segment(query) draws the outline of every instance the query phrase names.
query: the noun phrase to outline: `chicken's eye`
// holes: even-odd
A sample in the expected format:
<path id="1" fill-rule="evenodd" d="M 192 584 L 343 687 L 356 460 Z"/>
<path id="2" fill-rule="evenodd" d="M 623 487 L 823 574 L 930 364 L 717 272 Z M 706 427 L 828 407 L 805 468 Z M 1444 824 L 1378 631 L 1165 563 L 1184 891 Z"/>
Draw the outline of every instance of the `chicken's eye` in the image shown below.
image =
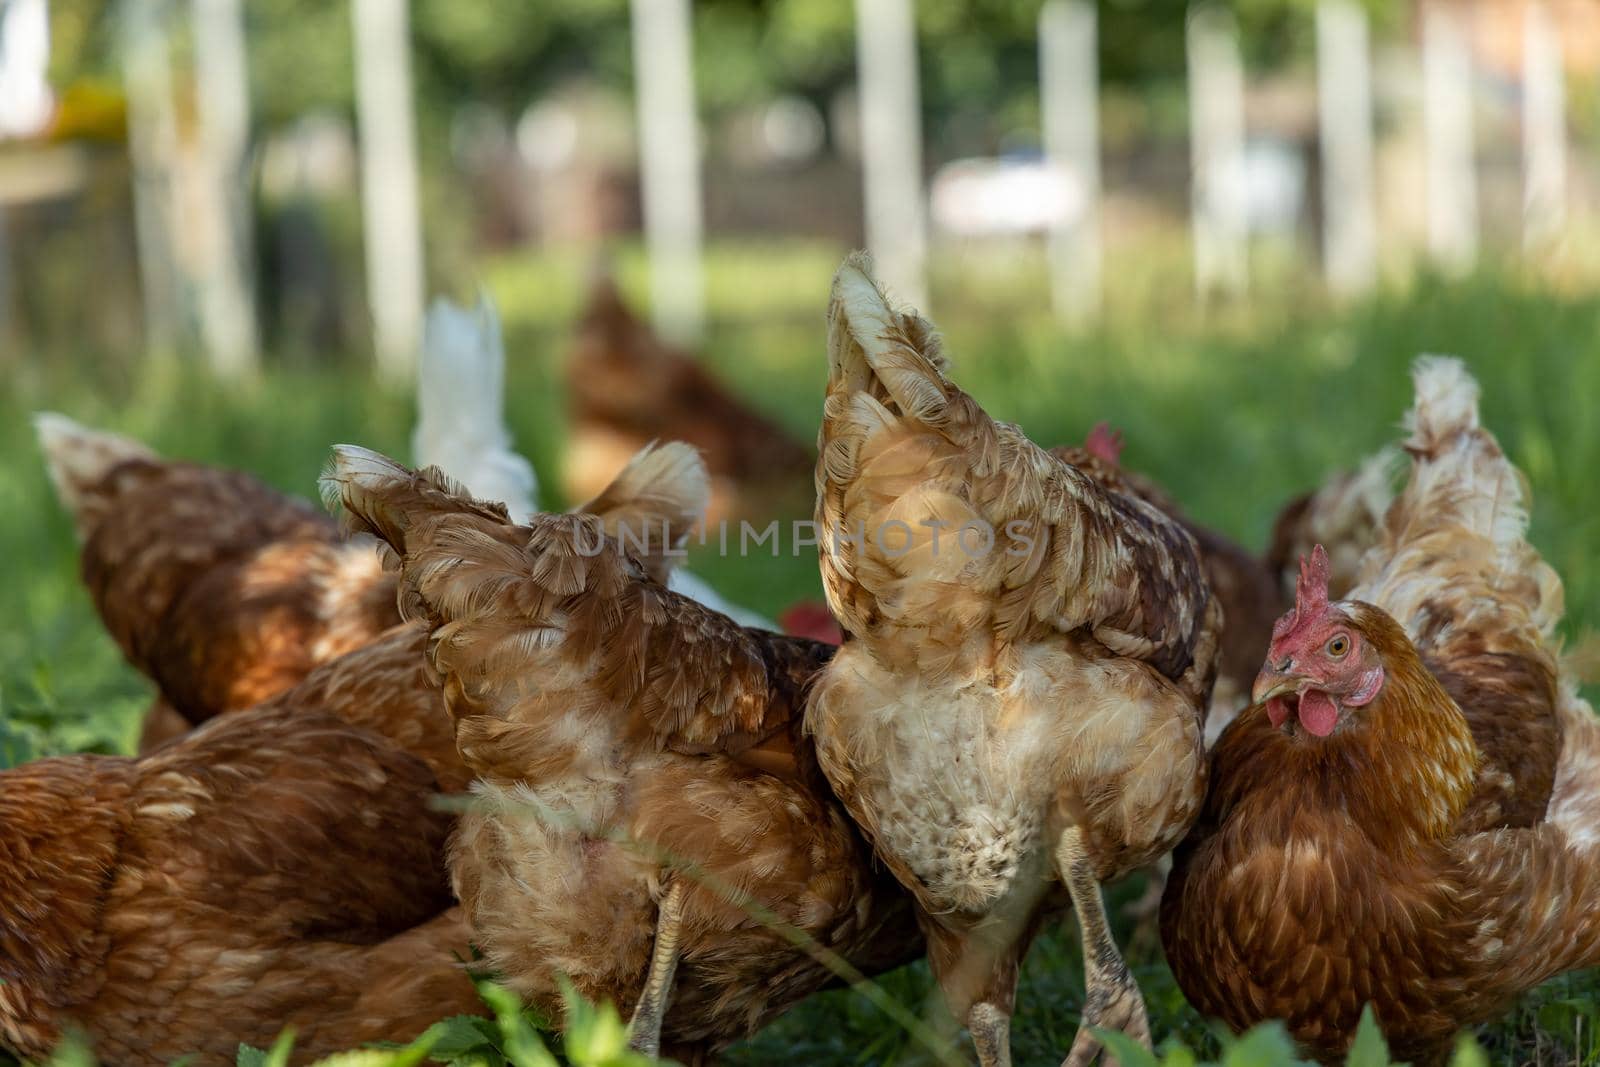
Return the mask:
<path id="1" fill-rule="evenodd" d="M 1341 658 L 1349 652 L 1351 644 L 1349 637 L 1343 634 L 1339 634 L 1332 638 L 1326 647 L 1327 653 L 1334 658 Z"/>

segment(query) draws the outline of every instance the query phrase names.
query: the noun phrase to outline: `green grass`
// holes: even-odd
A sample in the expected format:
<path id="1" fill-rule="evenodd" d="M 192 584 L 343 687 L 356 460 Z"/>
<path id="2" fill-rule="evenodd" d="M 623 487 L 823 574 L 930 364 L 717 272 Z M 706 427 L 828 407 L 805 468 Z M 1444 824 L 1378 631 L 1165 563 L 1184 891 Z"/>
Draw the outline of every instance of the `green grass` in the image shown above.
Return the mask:
<path id="1" fill-rule="evenodd" d="M 940 271 L 932 300 L 958 380 L 997 416 L 1017 421 L 1042 444 L 1076 440 L 1096 421 L 1107 418 L 1127 432 L 1126 462 L 1159 478 L 1196 517 L 1258 547 L 1283 501 L 1398 437 L 1395 424 L 1409 402 L 1408 365 L 1421 350 L 1464 356 L 1483 384 L 1483 417 L 1528 477 L 1534 497 L 1532 539 L 1566 581 L 1570 638 L 1600 625 L 1600 296 L 1559 294 L 1516 276 L 1481 275 L 1453 283 L 1426 279 L 1341 311 L 1291 291 L 1273 299 L 1271 311 L 1195 312 L 1189 292 L 1155 271 L 1140 300 L 1121 304 L 1092 332 L 1066 333 L 1033 309 L 1044 305 L 1034 262 L 989 262 L 971 279 Z M 405 457 L 412 414 L 410 398 L 382 391 L 348 364 L 275 370 L 253 392 L 231 393 L 179 368 L 149 370 L 128 359 L 25 362 L 0 400 L 0 553 L 8 562 L 0 607 L 0 763 L 63 749 L 128 750 L 149 692 L 106 639 L 76 578 L 75 547 L 37 460 L 26 415 L 43 407 L 137 435 L 165 453 L 243 467 L 286 489 L 310 496 L 330 443 L 352 440 Z M 823 374 L 823 305 L 839 250 L 823 246 L 780 257 L 742 248 L 717 249 L 709 267 L 712 327 L 704 358 L 756 404 L 806 439 L 814 436 Z M 484 274 L 507 319 L 510 418 L 517 441 L 546 476 L 546 504 L 557 506 L 554 481 L 564 428 L 558 380 L 582 263 L 559 260 L 493 263 Z M 860 996 L 842 990 L 819 996 L 731 1054 L 730 1063 L 881 1063 L 906 1042 L 895 1027 Z M 1480 1036 L 1493 1062 L 1600 1063 L 1600 981 L 1579 975 L 1550 984 Z M 1014 1039 L 1019 1065 L 1057 1064 L 1075 1029 L 1082 998 L 1081 965 L 1072 935 L 1054 932 L 1036 944 L 1023 977 Z M 769 611 L 819 591 L 814 555 L 723 559 L 697 550 L 690 563 L 732 596 Z M 1218 1049 L 1206 1025 L 1185 1006 L 1153 945 L 1146 940 L 1129 951 L 1150 1003 L 1157 1039 L 1177 1036 L 1212 1054 Z M 920 1004 L 929 983 L 920 965 L 885 979 L 886 988 L 907 1004 Z M 627 287 L 641 287 L 640 263 L 628 252 L 619 264 Z M 1138 895 L 1132 884 L 1114 891 L 1116 902 Z"/>

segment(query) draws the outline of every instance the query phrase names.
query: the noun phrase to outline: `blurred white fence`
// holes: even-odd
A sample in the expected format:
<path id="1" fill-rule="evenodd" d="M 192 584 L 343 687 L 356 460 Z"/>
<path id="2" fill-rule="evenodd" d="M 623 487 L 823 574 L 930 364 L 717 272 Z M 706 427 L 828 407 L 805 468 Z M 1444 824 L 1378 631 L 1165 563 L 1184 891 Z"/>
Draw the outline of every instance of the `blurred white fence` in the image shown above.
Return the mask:
<path id="1" fill-rule="evenodd" d="M 356 98 L 361 155 L 361 181 L 368 289 L 378 370 L 385 379 L 400 385 L 415 376 L 423 313 L 424 284 L 418 174 L 410 67 L 409 18 L 407 0 L 353 0 L 356 61 Z"/>
<path id="2" fill-rule="evenodd" d="M 199 127 L 199 227 L 202 247 L 199 276 L 201 328 L 216 371 L 224 377 L 249 378 L 258 372 L 259 355 L 252 277 L 251 231 L 247 170 L 249 147 L 250 108 L 243 0 L 192 0 Z"/>
<path id="3" fill-rule="evenodd" d="M 1525 13 L 1523 64 L 1523 203 L 1525 244 L 1534 248 L 1559 236 L 1566 217 L 1567 175 L 1565 84 L 1560 37 L 1543 2 L 1529 3 Z"/>
<path id="4" fill-rule="evenodd" d="M 1193 10 L 1187 22 L 1187 41 L 1195 278 L 1197 292 L 1203 299 L 1216 292 L 1239 296 L 1248 289 L 1248 195 L 1245 150 L 1244 77 L 1236 26 L 1230 13 L 1219 7 L 1205 6 Z"/>
<path id="5" fill-rule="evenodd" d="M 1100 309 L 1102 260 L 1100 206 L 1101 178 L 1099 139 L 1097 18 L 1092 0 L 1050 0 L 1042 6 L 1039 22 L 1041 129 L 1045 158 L 1054 167 L 1057 181 L 1070 184 L 1078 194 L 1076 208 L 1049 229 L 1053 305 L 1058 315 L 1071 321 L 1082 321 Z"/>
<path id="6" fill-rule="evenodd" d="M 880 278 L 896 296 L 917 306 L 926 306 L 926 218 L 914 0 L 856 0 L 858 80 L 860 91 L 862 159 L 865 185 L 865 228 L 868 248 L 874 253 Z"/>
<path id="7" fill-rule="evenodd" d="M 1374 121 L 1369 33 L 1365 11 L 1353 0 L 1320 0 L 1316 12 L 1319 144 L 1322 158 L 1323 264 L 1329 287 L 1342 295 L 1358 292 L 1372 285 L 1377 276 L 1377 247 L 1374 157 Z"/>
<path id="8" fill-rule="evenodd" d="M 1479 221 L 1475 157 L 1472 54 L 1462 14 L 1455 8 L 1434 0 L 1425 9 L 1423 35 L 1424 114 L 1426 137 L 1426 193 L 1429 248 L 1441 267 L 1457 271 L 1471 268 L 1477 254 Z"/>
<path id="9" fill-rule="evenodd" d="M 197 51 L 201 208 L 198 271 L 183 266 L 177 249 L 180 140 L 174 113 L 166 6 L 156 0 L 122 0 L 126 80 L 147 333 L 152 348 L 171 349 L 194 319 L 219 374 L 248 377 L 257 363 L 244 164 L 249 117 L 242 0 L 190 0 Z M 1045 233 L 1054 306 L 1063 318 L 1080 322 L 1101 307 L 1102 277 L 1119 254 L 1104 228 L 1095 0 L 1047 0 L 1038 21 L 1042 163 L 987 166 L 975 160 L 939 188 L 941 216 Z M 424 283 L 406 0 L 353 0 L 367 282 L 378 366 L 386 379 L 405 380 L 413 374 Z M 1249 292 L 1252 229 L 1262 212 L 1299 212 L 1305 190 L 1288 197 L 1279 186 L 1303 180 L 1304 161 L 1284 166 L 1285 142 L 1253 141 L 1247 102 L 1251 85 L 1232 17 L 1221 6 L 1200 6 L 1187 23 L 1192 229 L 1196 293 L 1241 299 Z M 694 89 L 692 0 L 631 0 L 636 90 L 635 113 L 653 313 L 660 330 L 683 342 L 698 338 L 704 314 L 702 145 Z M 914 0 L 855 0 L 864 232 L 885 279 L 904 300 L 925 303 L 929 235 Z M 1320 164 L 1320 262 L 1331 292 L 1356 294 L 1374 285 L 1390 233 L 1380 226 L 1374 47 L 1359 0 L 1320 0 L 1315 6 L 1315 144 Z M 1420 128 L 1426 249 L 1446 269 L 1467 270 L 1477 257 L 1480 240 L 1476 113 L 1481 104 L 1467 7 L 1442 0 L 1420 0 L 1420 92 L 1387 104 L 1415 110 Z M 1544 2 L 1530 0 L 1525 7 L 1519 81 L 1523 239 L 1531 250 L 1559 238 L 1568 219 L 1568 122 L 1561 36 Z M 1041 198 L 1037 210 L 1009 202 L 1001 223 L 953 204 L 987 184 Z"/>
<path id="10" fill-rule="evenodd" d="M 695 104 L 690 0 L 631 0 L 637 124 L 639 132 L 643 218 L 650 255 L 652 311 L 656 328 L 675 343 L 690 344 L 699 340 L 703 318 L 702 233 L 701 144 Z"/>

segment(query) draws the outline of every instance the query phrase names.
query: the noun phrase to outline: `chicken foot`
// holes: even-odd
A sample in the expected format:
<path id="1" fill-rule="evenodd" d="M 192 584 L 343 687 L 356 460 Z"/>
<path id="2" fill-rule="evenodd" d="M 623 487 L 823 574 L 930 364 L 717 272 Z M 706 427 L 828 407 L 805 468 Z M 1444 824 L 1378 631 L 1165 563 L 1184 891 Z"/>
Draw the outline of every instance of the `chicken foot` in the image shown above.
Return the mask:
<path id="1" fill-rule="evenodd" d="M 680 953 L 685 884 L 679 880 L 673 880 L 660 904 L 656 933 L 648 975 L 629 1025 L 629 1048 L 653 1058 L 659 1056 L 661 1030 Z"/>
<path id="2" fill-rule="evenodd" d="M 1153 1047 L 1143 997 L 1111 935 L 1098 881 L 1084 841 L 1083 829 L 1075 826 L 1063 831 L 1055 857 L 1061 877 L 1069 891 L 1078 920 L 1085 961 L 1086 998 L 1079 1031 L 1062 1067 L 1088 1067 L 1103 1050 L 1091 1029 L 1121 1030 L 1147 1048 Z"/>

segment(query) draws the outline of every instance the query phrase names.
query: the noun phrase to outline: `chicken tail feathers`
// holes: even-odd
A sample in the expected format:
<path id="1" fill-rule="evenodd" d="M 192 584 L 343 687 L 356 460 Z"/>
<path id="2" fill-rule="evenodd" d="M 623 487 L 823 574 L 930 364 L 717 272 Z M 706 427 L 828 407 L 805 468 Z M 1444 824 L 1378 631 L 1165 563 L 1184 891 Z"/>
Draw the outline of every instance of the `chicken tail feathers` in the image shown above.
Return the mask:
<path id="1" fill-rule="evenodd" d="M 1564 612 L 1561 580 L 1526 540 L 1528 517 L 1526 483 L 1489 431 L 1480 425 L 1477 384 L 1460 360 L 1424 355 L 1414 365 L 1415 403 L 1404 424 L 1410 435 L 1404 445 L 1414 461 L 1408 482 L 1388 512 L 1381 540 L 1364 559 L 1360 584 L 1347 596 L 1379 605 L 1396 618 L 1435 664 L 1468 676 L 1490 669 L 1470 635 L 1491 631 L 1496 635 L 1487 646 L 1503 654 L 1513 649 L 1537 664 L 1537 676 L 1547 677 L 1555 672 L 1556 628 Z"/>
<path id="2" fill-rule="evenodd" d="M 103 485 L 106 476 L 115 468 L 129 461 L 158 459 L 157 454 L 141 443 L 125 436 L 88 428 L 63 415 L 41 411 L 34 416 L 34 428 L 52 483 L 63 506 L 72 515 L 78 536 L 84 538 L 110 507 Z"/>
<path id="3" fill-rule="evenodd" d="M 608 534 L 636 556 L 658 581 L 666 582 L 676 563 L 682 559 L 678 552 L 694 526 L 702 520 L 710 501 L 710 482 L 707 469 L 696 448 L 679 441 L 662 444 L 652 443 L 637 453 L 601 494 L 578 510 L 600 517 Z"/>
<path id="4" fill-rule="evenodd" d="M 433 466 L 416 472 L 375 451 L 353 445 L 336 445 L 329 463 L 318 482 L 325 504 L 332 510 L 342 512 L 342 520 L 348 532 L 373 534 L 403 556 L 408 551 L 407 534 L 428 518 L 469 511 L 510 523 L 504 504 L 475 501 L 463 486 Z"/>
<path id="5" fill-rule="evenodd" d="M 1405 422 L 1411 434 L 1406 446 L 1416 460 L 1416 475 L 1406 494 L 1416 506 L 1445 506 L 1447 515 L 1475 535 L 1492 541 L 1502 568 L 1520 571 L 1540 561 L 1525 539 L 1529 519 L 1526 486 L 1522 474 L 1510 462 L 1491 433 L 1479 427 L 1478 386 L 1461 360 L 1448 357 L 1422 356 L 1413 367 L 1416 401 Z M 1559 614 L 1547 621 L 1551 627 L 1559 620 Z"/>
<path id="6" fill-rule="evenodd" d="M 1479 429 L 1478 399 L 1480 387 L 1459 358 L 1439 355 L 1422 355 L 1413 364 L 1414 406 L 1405 418 L 1405 427 L 1411 435 L 1405 446 L 1413 455 L 1437 458 L 1464 436 Z"/>
<path id="7" fill-rule="evenodd" d="M 594 542 L 604 534 L 663 584 L 681 557 L 681 547 L 693 525 L 701 519 L 709 497 L 709 479 L 703 463 L 693 447 L 675 442 L 643 448 L 598 498 L 580 510 L 590 517 L 585 523 L 535 515 L 528 522 L 536 532 L 517 535 L 533 549 L 533 542 L 583 536 Z M 438 538 L 439 520 L 459 517 L 461 529 L 487 521 L 490 528 L 512 526 L 504 504 L 473 499 L 466 488 L 435 467 L 414 471 L 374 451 L 351 445 L 338 445 L 322 477 L 321 490 L 329 509 L 341 510 L 348 531 L 375 535 L 403 558 L 427 552 Z M 576 592 L 583 584 L 575 580 L 552 583 L 563 593 Z M 547 545 L 534 554 L 553 559 L 561 553 Z M 592 556 L 597 547 L 578 551 L 578 557 Z"/>
<path id="8" fill-rule="evenodd" d="M 512 437 L 504 421 L 505 354 L 499 317 L 493 304 L 485 293 L 474 308 L 463 308 L 441 298 L 433 303 L 426 318 L 418 381 L 418 422 L 413 435 L 413 455 L 419 467 L 435 466 L 462 482 L 476 498 L 502 501 L 515 521 L 524 521 L 537 510 L 538 479 L 530 462 L 512 449 Z"/>
<path id="9" fill-rule="evenodd" d="M 903 416 L 936 426 L 951 397 L 943 374 L 946 366 L 938 333 L 931 324 L 914 313 L 895 310 L 883 289 L 874 280 L 870 258 L 863 253 L 855 253 L 846 260 L 835 276 L 830 307 L 829 342 L 831 376 L 857 389 L 869 389 L 869 379 L 875 377 Z"/>
<path id="10" fill-rule="evenodd" d="M 867 640 L 895 640 L 896 633 L 911 632 L 926 672 L 938 677 L 984 625 L 1000 643 L 1015 643 L 1033 632 L 1087 630 L 1116 654 L 1143 657 L 1173 678 L 1190 666 L 1208 596 L 1192 538 L 1176 521 L 1141 499 L 1106 489 L 1078 468 L 1040 449 L 1015 426 L 996 421 L 947 377 L 938 337 L 930 323 L 892 307 L 863 255 L 848 258 L 835 277 L 829 315 L 830 370 L 816 478 L 820 564 L 829 607 L 848 634 Z"/>
<path id="11" fill-rule="evenodd" d="M 1541 632 L 1550 636 L 1563 611 L 1560 581 L 1525 539 L 1529 519 L 1526 484 L 1521 472 L 1510 462 L 1491 433 L 1481 427 L 1478 412 L 1478 386 L 1460 359 L 1423 355 L 1414 365 L 1415 403 L 1404 424 L 1410 435 L 1405 446 L 1414 458 L 1412 477 L 1387 519 L 1388 533 L 1396 548 L 1425 539 L 1432 533 L 1450 533 L 1487 541 L 1489 570 L 1534 578 L 1516 597 L 1529 612 Z M 1496 586 L 1505 591 L 1509 583 L 1498 581 Z"/>

